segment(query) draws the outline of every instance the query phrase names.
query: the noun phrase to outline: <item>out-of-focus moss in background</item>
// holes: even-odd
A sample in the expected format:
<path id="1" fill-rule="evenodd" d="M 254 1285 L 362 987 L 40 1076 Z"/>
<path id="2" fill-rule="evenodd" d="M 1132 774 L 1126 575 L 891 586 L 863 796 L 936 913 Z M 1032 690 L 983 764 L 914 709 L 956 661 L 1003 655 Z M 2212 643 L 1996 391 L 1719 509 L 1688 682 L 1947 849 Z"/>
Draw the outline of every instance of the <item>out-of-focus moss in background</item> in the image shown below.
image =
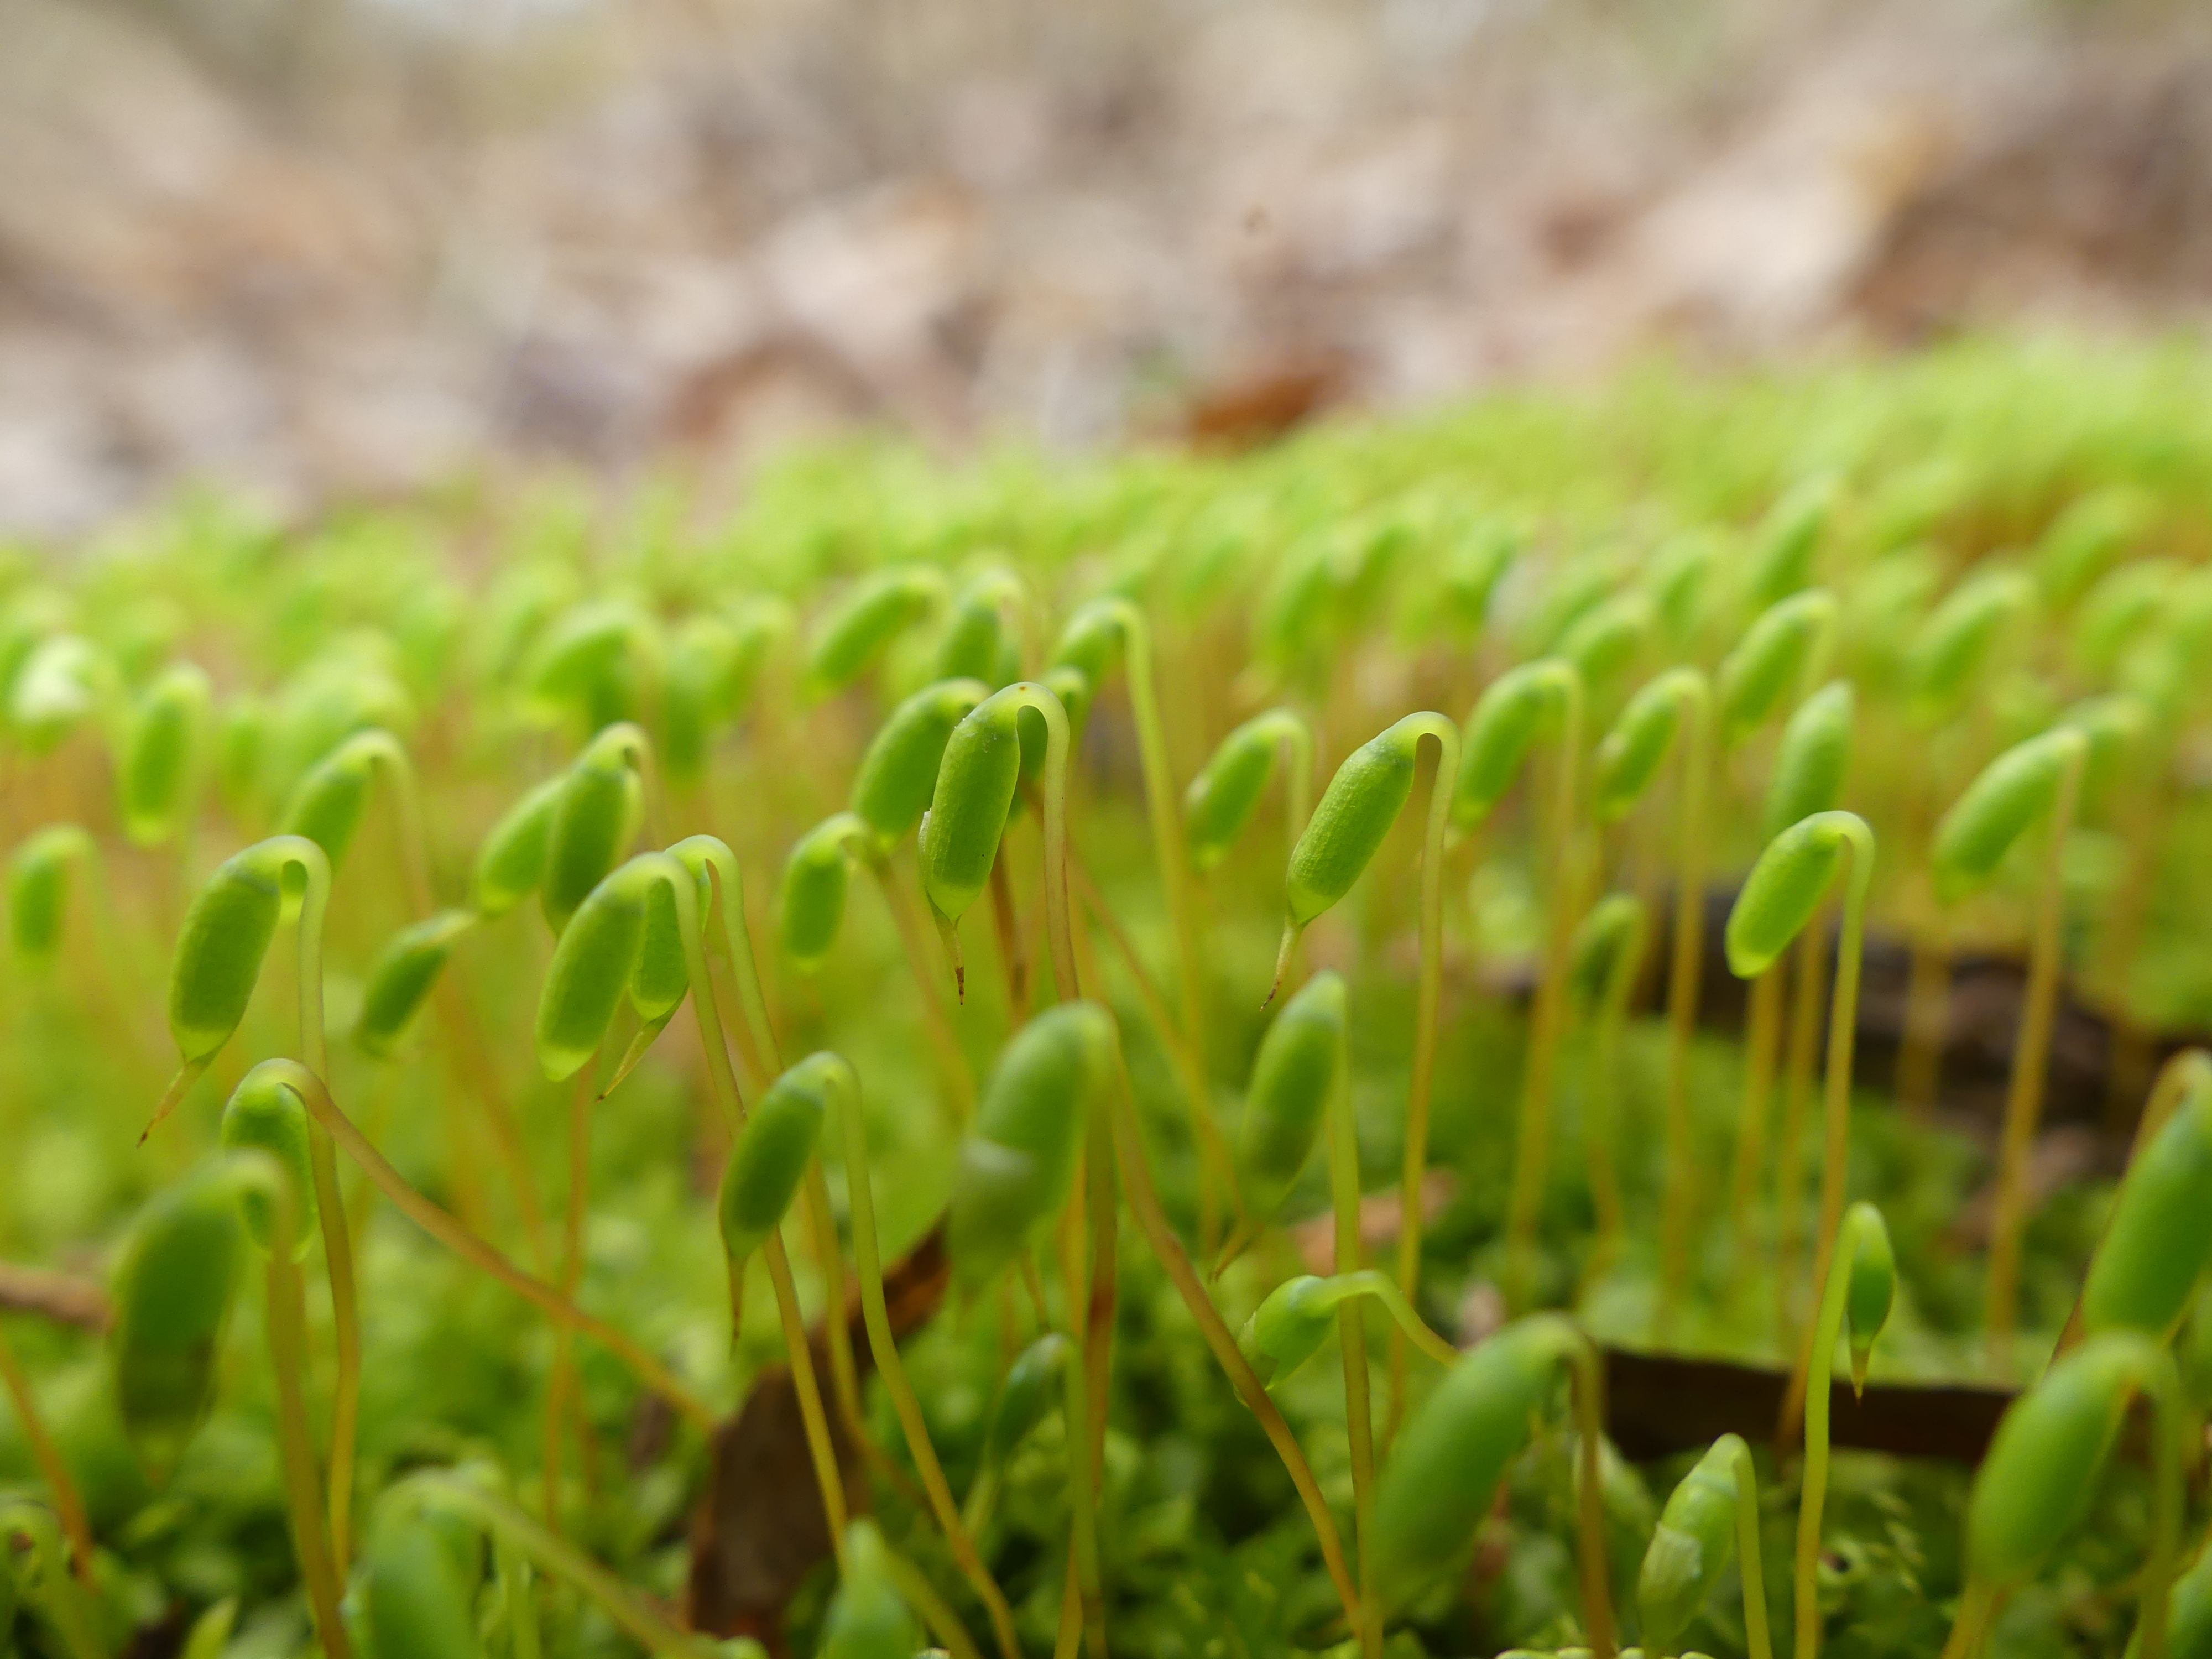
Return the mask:
<path id="1" fill-rule="evenodd" d="M 2197 4 L 2033 0 L 0 0 L 0 529 L 76 531 L 201 476 L 246 484 L 289 510 L 516 458 L 622 470 L 676 455 L 729 481 L 769 445 L 827 427 L 883 421 L 951 444 L 998 432 L 1085 449 L 1146 435 L 1261 432 L 1324 406 L 1405 404 L 1510 379 L 1582 375 L 1653 345 L 1722 359 L 1917 340 L 1966 325 L 2160 328 L 2200 317 L 2212 296 L 2212 14 Z"/>

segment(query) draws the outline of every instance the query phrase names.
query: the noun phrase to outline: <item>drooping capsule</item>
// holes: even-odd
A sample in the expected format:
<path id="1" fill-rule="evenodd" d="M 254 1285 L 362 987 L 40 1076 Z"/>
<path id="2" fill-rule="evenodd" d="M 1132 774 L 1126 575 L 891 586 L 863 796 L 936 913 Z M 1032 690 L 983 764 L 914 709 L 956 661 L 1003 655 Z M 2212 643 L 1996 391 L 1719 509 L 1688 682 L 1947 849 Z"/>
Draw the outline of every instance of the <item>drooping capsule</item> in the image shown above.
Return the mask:
<path id="1" fill-rule="evenodd" d="M 988 1283 L 1065 1203 L 1089 1115 L 1100 1109 L 1115 1065 L 1116 1031 L 1110 1014 L 1094 1003 L 1060 1004 L 1028 1022 L 1007 1045 L 983 1091 L 970 1132 L 963 1141 L 947 1220 L 947 1246 L 957 1279 L 969 1288 Z"/>
<path id="2" fill-rule="evenodd" d="M 220 1345 L 233 1300 L 243 1239 L 233 1183 L 223 1171 L 210 1170 L 194 1175 L 152 1198 L 133 1227 L 114 1288 L 114 1321 L 109 1340 L 117 1405 L 126 1432 L 141 1459 L 157 1477 L 171 1469 L 204 1420 L 216 1395 Z"/>
<path id="3" fill-rule="evenodd" d="M 389 1058 L 410 1032 L 459 938 L 479 922 L 476 912 L 448 909 L 400 929 L 379 951 L 365 974 L 361 1006 L 353 1033 L 356 1045 L 374 1058 Z"/>
<path id="4" fill-rule="evenodd" d="M 70 872 L 76 866 L 98 855 L 92 837 L 78 824 L 59 823 L 46 826 L 27 837 L 11 857 L 8 867 L 9 925 L 11 942 L 17 957 L 27 966 L 40 969 L 52 963 L 60 951 L 70 889 Z"/>
<path id="5" fill-rule="evenodd" d="M 181 817 L 193 808 L 187 797 L 200 773 L 213 695 L 206 674 L 193 664 L 182 663 L 166 670 L 137 701 L 126 726 L 118 771 L 119 814 L 126 836 L 137 846 L 157 846 L 171 838 Z"/>
<path id="6" fill-rule="evenodd" d="M 309 1155 L 307 1109 L 290 1084 L 265 1067 L 257 1067 L 242 1079 L 223 1107 L 219 1132 L 221 1144 L 226 1152 L 255 1151 L 267 1153 L 275 1159 L 289 1182 L 295 1207 L 294 1255 L 304 1256 L 312 1243 L 318 1213 Z M 239 1202 L 249 1238 L 264 1253 L 273 1249 L 276 1228 L 271 1196 L 258 1187 L 249 1185 L 240 1193 Z"/>
<path id="7" fill-rule="evenodd" d="M 487 919 L 506 915 L 538 889 L 544 875 L 547 845 L 553 816 L 568 780 L 563 774 L 538 783 L 518 800 L 495 823 L 480 844 L 471 884 L 473 904 Z"/>
<path id="8" fill-rule="evenodd" d="M 1342 976 L 1327 970 L 1316 974 L 1285 1006 L 1261 1040 L 1248 1091 L 1237 1146 L 1237 1169 L 1247 1209 L 1256 1220 L 1272 1218 L 1302 1172 L 1320 1135 L 1330 1100 L 1341 1084 L 1349 1003 Z"/>
<path id="9" fill-rule="evenodd" d="M 954 728 L 991 693 L 981 679 L 966 678 L 941 680 L 904 698 L 877 732 L 857 765 L 849 797 L 851 809 L 884 844 L 896 843 L 911 835 L 930 805 L 944 752 Z"/>
<path id="10" fill-rule="evenodd" d="M 544 861 L 538 891 L 543 914 L 556 933 L 562 931 L 584 898 L 620 861 L 636 835 L 642 814 L 642 784 L 635 760 L 641 736 L 631 727 L 617 725 L 595 738 L 568 770 L 546 825 Z"/>

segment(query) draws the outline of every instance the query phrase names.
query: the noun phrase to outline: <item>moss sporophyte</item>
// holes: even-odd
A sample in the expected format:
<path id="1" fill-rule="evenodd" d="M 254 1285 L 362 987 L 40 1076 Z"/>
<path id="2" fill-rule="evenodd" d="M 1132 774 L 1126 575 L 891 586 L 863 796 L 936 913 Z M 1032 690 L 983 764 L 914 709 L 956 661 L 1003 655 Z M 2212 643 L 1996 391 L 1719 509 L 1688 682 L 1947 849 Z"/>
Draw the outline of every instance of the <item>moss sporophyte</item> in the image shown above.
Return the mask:
<path id="1" fill-rule="evenodd" d="M 0 1187 L 1 1632 L 40 1655 L 313 1648 L 333 1659 L 534 1659 L 610 1644 L 661 1656 L 1107 1659 L 1106 1655 L 1844 1654 L 2206 1651 L 2212 1560 L 2186 1504 L 2189 1429 L 2212 1377 L 2212 1065 L 2188 1035 L 2209 975 L 2204 841 L 2212 371 L 2200 350 L 1972 344 L 1749 382 L 1660 370 L 1566 398 L 1520 391 L 1423 420 L 1333 423 L 1246 456 L 923 458 L 883 441 L 767 465 L 726 520 L 666 478 L 620 494 L 499 481 L 276 524 L 211 491 L 81 550 L 0 552 L 0 1127 L 19 1167 Z M 1980 1462 L 1954 1434 L 1934 1390 L 1970 1382 L 1996 1423 Z"/>

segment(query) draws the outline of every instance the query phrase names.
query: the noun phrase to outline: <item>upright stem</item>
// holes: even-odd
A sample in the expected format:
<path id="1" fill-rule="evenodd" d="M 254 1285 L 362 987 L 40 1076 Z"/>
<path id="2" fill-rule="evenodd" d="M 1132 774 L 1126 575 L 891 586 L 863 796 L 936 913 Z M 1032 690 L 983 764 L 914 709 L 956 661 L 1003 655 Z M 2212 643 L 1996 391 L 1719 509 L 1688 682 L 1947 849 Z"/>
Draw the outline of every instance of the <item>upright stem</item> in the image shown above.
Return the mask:
<path id="1" fill-rule="evenodd" d="M 1046 928 L 1056 993 L 1060 1000 L 1073 1000 L 1080 995 L 1075 958 L 1068 883 L 1069 841 L 1066 822 L 1070 737 L 1065 708 L 1047 688 L 1030 683 L 1019 683 L 1022 705 L 1036 709 L 1047 724 L 1047 739 L 1042 819 Z"/>
<path id="2" fill-rule="evenodd" d="M 4 1336 L 0 1336 L 0 1376 L 40 1474 L 50 1488 L 57 1516 L 70 1542 L 74 1572 L 88 1590 L 94 1590 L 94 1536 L 81 1495 L 38 1407 L 27 1378 Z"/>
<path id="3" fill-rule="evenodd" d="M 959 1567 L 986 1607 L 1005 1659 L 1021 1659 L 1009 1606 L 983 1562 L 959 1512 L 933 1447 L 921 1409 L 899 1354 L 885 1300 L 872 1200 L 866 1128 L 856 1079 L 848 1079 L 835 1105 L 842 1127 L 854 1261 L 859 1278 L 861 1305 L 870 1346 L 933 1510 Z"/>
<path id="4" fill-rule="evenodd" d="M 1616 1659 L 1617 1637 L 1607 1574 L 1602 1473 L 1603 1425 L 1605 1414 L 1602 1363 L 1591 1342 L 1577 1330 L 1577 1339 L 1568 1351 L 1579 1458 L 1577 1486 L 1577 1565 L 1589 1644 L 1595 1659 Z"/>
<path id="5" fill-rule="evenodd" d="M 847 1511 L 842 1480 L 812 1358 L 810 1340 L 780 1233 L 772 1231 L 763 1247 L 782 1325 L 789 1365 L 811 1463 L 840 1568 L 844 1562 Z M 842 1310 L 832 1310 L 832 1319 L 842 1317 Z"/>
<path id="6" fill-rule="evenodd" d="M 1817 1595 L 1817 1572 L 1830 1449 L 1830 1412 L 1834 1348 L 1842 1329 L 1852 1264 L 1863 1235 L 1856 1224 L 1838 1243 L 1832 1266 L 1827 1266 L 1811 1344 L 1809 1381 L 1804 1400 L 1804 1460 L 1795 1558 L 1795 1640 L 1791 1659 L 1817 1659 L 1821 1633 Z M 1854 1224 L 1866 1219 L 1863 1210 L 1853 1215 Z"/>
<path id="7" fill-rule="evenodd" d="M 1950 979 L 1949 953 L 1941 936 L 1941 919 L 1927 918 L 1916 928 L 1911 944 L 1905 1027 L 1896 1071 L 1896 1091 L 1900 1104 L 1917 1118 L 1923 1118 L 1934 1109 L 1939 1089 Z"/>
<path id="8" fill-rule="evenodd" d="M 303 1386 L 306 1364 L 305 1320 L 301 1279 L 293 1258 L 291 1218 L 297 1207 L 286 1184 L 272 1206 L 279 1219 L 266 1261 L 267 1333 L 277 1395 L 277 1421 L 280 1462 L 291 1516 L 295 1545 L 318 1637 L 327 1659 L 350 1659 L 350 1647 L 341 1611 L 343 1578 L 325 1522 Z"/>
<path id="9" fill-rule="evenodd" d="M 1236 1339 L 1209 1297 L 1161 1207 L 1150 1176 L 1125 1066 L 1113 1096 L 1112 1131 L 1132 1210 L 1155 1253 L 1241 1400 L 1258 1419 L 1287 1470 L 1315 1531 L 1325 1566 L 1352 1629 L 1359 1629 L 1364 1613 L 1357 1589 L 1346 1565 L 1340 1539 L 1325 1500 L 1292 1431 L 1237 1346 Z"/>
<path id="10" fill-rule="evenodd" d="M 1214 1118 L 1208 1080 L 1209 1048 L 1201 949 L 1181 818 L 1158 702 L 1151 630 L 1139 608 L 1124 601 L 1111 601 L 1124 642 L 1126 681 L 1137 743 L 1153 852 L 1174 933 L 1182 1036 L 1195 1062 L 1193 1082 L 1200 1091 L 1188 1102 L 1201 1158 L 1202 1199 L 1210 1216 L 1219 1215 L 1221 1200 L 1233 1184 L 1233 1167 L 1226 1143 Z"/>
<path id="11" fill-rule="evenodd" d="M 571 1088 L 567 1124 L 568 1185 L 566 1195 L 558 1291 L 563 1299 L 574 1304 L 580 1281 L 584 1231 L 588 1198 L 591 1111 L 596 1095 L 597 1055 L 577 1072 Z M 565 1327 L 556 1327 L 554 1352 L 546 1391 L 542 1459 L 545 1522 L 556 1534 L 560 1530 L 560 1486 L 562 1435 L 567 1425 L 574 1372 L 573 1334 Z"/>
<path id="12" fill-rule="evenodd" d="M 1845 841 L 1841 932 L 1830 1011 L 1823 1106 L 1824 1142 L 1820 1210 L 1814 1262 L 1815 1282 L 1826 1285 L 1836 1255 L 1848 1184 L 1850 1139 L 1850 1099 L 1867 896 L 1871 882 L 1874 847 L 1870 833 Z M 1784 1398 L 1783 1434 L 1787 1438 L 1807 1401 L 1808 1374 L 1816 1355 L 1817 1334 L 1801 1350 Z"/>
<path id="13" fill-rule="evenodd" d="M 361 1378 L 361 1330 L 351 1241 L 331 1140 L 319 1122 L 311 1121 L 308 1130 L 310 1173 L 316 1195 L 333 1310 L 336 1365 L 330 1430 L 330 1544 L 337 1571 L 343 1575 L 350 1557 L 350 1518 Z M 312 857 L 295 855 L 307 878 L 297 921 L 299 1043 L 302 1065 L 319 1080 L 329 1076 L 323 997 L 322 943 L 330 882 L 329 867 L 318 848 Z"/>
<path id="14" fill-rule="evenodd" d="M 1765 1584 L 1759 1498 L 1755 1466 L 1748 1447 L 1739 1437 L 1732 1461 L 1737 1492 L 1736 1514 L 1740 1572 L 1749 1659 L 1773 1659 Z"/>
<path id="15" fill-rule="evenodd" d="M 1364 1315 L 1356 1297 L 1348 1297 L 1339 1310 L 1362 1616 L 1358 1622 L 1363 1659 L 1380 1659 L 1383 1632 L 1374 1587 L 1372 1518 L 1376 1479 L 1369 1364 Z M 1334 1273 L 1340 1277 L 1362 1271 L 1359 1219 L 1360 1185 L 1356 1129 L 1352 1115 L 1349 1085 L 1349 1033 L 1340 1036 L 1339 1076 L 1328 1103 L 1329 1168 L 1334 1225 Z"/>
<path id="16" fill-rule="evenodd" d="M 1582 698 L 1578 682 L 1568 679 L 1550 817 L 1544 837 L 1551 855 L 1547 927 L 1521 1101 L 1507 1226 L 1506 1300 L 1510 1311 L 1526 1310 L 1536 1226 L 1547 1173 L 1557 1056 L 1565 1021 L 1566 982 L 1577 908 L 1578 868 L 1574 844 L 1582 721 Z"/>
<path id="17" fill-rule="evenodd" d="M 1063 1214 L 1059 1230 L 1063 1285 L 1070 1334 L 1079 1352 L 1064 1370 L 1071 1509 L 1071 1557 L 1082 1624 L 1093 1659 L 1103 1659 L 1106 1654 L 1102 1577 L 1097 1537 L 1097 1492 L 1090 1449 L 1093 1416 L 1103 1413 L 1103 1401 L 1092 1400 L 1087 1364 L 1089 1298 L 1084 1219 L 1087 1195 L 1080 1183 Z"/>
<path id="18" fill-rule="evenodd" d="M 1441 993 L 1443 847 L 1458 768 L 1460 746 L 1458 728 L 1439 714 L 1425 713 L 1408 718 L 1415 747 L 1425 736 L 1437 741 L 1439 757 L 1432 780 L 1423 847 L 1415 1037 L 1406 1121 L 1396 1278 L 1403 1295 L 1417 1307 L 1422 1239 L 1421 1188 L 1425 1167 Z M 1402 1333 L 1394 1329 L 1390 1347 L 1391 1400 L 1385 1443 L 1404 1416 L 1408 1345 Z"/>
<path id="19" fill-rule="evenodd" d="M 1589 1120 L 1585 1138 L 1596 1225 L 1591 1270 L 1592 1277 L 1609 1267 L 1617 1255 L 1623 1230 L 1623 1209 L 1613 1149 L 1615 1142 L 1621 1029 L 1625 1017 L 1625 999 L 1610 999 L 1599 1013 L 1589 1064 Z"/>
<path id="20" fill-rule="evenodd" d="M 1824 905 L 1794 945 L 1793 978 L 1784 1069 L 1784 1100 L 1776 1175 L 1776 1249 L 1778 1331 L 1785 1346 L 1794 1343 L 1799 1328 L 1796 1295 L 1799 1254 L 1807 1234 L 1801 1212 L 1804 1203 L 1804 1127 L 1812 1091 L 1820 1033 L 1820 1006 L 1829 987 L 1825 940 L 1827 929 L 1826 909 Z"/>
<path id="21" fill-rule="evenodd" d="M 1978 1659 L 2002 1596 L 1998 1588 L 1981 1580 L 1970 1578 L 1965 1587 L 1960 1605 L 1941 1659 Z"/>
<path id="22" fill-rule="evenodd" d="M 2000 1370 L 2008 1364 L 2017 1313 L 2018 1279 L 2027 1205 L 2027 1166 L 2041 1112 L 2058 992 L 2063 908 L 2063 852 L 2076 815 L 2087 748 L 2081 744 L 2063 772 L 2051 813 L 2032 939 L 2028 978 L 2012 1064 L 2000 1146 L 1986 1311 L 1990 1364 Z"/>
<path id="23" fill-rule="evenodd" d="M 1705 818 L 1711 762 L 1710 699 L 1701 695 L 1692 701 L 1685 715 L 1686 726 L 1680 773 L 1674 909 L 1668 993 L 1669 1040 L 1665 1099 L 1665 1158 L 1659 1322 L 1662 1337 L 1672 1330 L 1674 1317 L 1687 1286 L 1696 1175 L 1690 1144 L 1688 1057 L 1695 1028 L 1703 958 L 1705 878 L 1707 862 Z"/>
<path id="24" fill-rule="evenodd" d="M 1750 1212 L 1765 1158 L 1766 1135 L 1779 1047 L 1784 985 L 1782 969 L 1778 963 L 1753 979 L 1750 990 L 1745 1059 L 1744 1091 L 1740 1109 L 1729 1202 L 1730 1252 L 1740 1273 L 1750 1265 Z"/>

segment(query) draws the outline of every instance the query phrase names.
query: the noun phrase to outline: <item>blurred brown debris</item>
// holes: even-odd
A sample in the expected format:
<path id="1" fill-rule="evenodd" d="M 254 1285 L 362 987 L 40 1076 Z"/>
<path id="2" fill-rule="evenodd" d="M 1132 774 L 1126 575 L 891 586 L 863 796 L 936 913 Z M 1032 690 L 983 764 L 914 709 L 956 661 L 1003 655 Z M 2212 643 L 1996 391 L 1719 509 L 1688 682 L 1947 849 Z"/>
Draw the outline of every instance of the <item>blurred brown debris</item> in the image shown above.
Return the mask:
<path id="1" fill-rule="evenodd" d="M 1649 15 L 1589 0 L 1087 0 L 1054 8 L 981 0 L 914 9 L 870 0 L 0 0 L 0 528 L 65 534 L 208 474 L 258 489 L 282 509 L 409 488 L 472 465 L 551 461 L 621 473 L 672 454 L 718 477 L 793 436 L 867 422 L 952 445 L 998 433 L 1079 451 L 1133 439 L 1244 446 L 1339 405 L 1399 407 L 1511 379 L 1588 375 L 1655 343 L 1726 362 L 1842 339 L 1901 342 L 2002 319 L 2149 325 L 2201 314 L 2212 291 L 2212 19 L 2177 0 L 1690 1 Z"/>

